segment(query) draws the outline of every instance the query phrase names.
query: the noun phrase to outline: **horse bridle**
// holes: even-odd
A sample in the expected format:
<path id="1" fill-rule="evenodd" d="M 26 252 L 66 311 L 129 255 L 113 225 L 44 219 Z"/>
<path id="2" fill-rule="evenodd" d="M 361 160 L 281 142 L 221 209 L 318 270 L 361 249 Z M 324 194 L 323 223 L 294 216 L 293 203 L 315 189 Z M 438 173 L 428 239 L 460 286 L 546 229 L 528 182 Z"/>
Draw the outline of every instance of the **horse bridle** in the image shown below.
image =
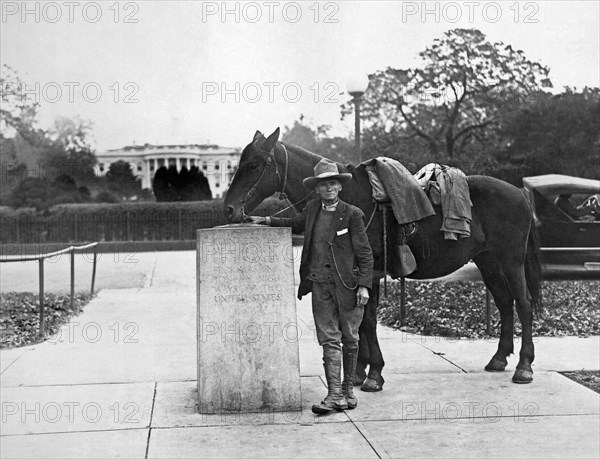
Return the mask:
<path id="1" fill-rule="evenodd" d="M 284 144 L 280 144 L 284 151 L 284 156 L 285 157 L 283 178 L 281 175 L 275 157 L 275 146 L 268 152 L 264 167 L 259 177 L 254 185 L 249 190 L 246 194 L 240 201 L 240 205 L 242 212 L 243 221 L 248 221 L 249 217 L 246 213 L 246 203 L 253 197 L 260 182 L 268 168 L 274 163 L 275 167 L 275 174 L 278 175 L 280 188 L 279 193 L 279 199 L 288 201 L 290 205 L 272 215 L 275 216 L 291 208 L 293 208 L 296 214 L 299 214 L 295 206 L 308 198 L 312 193 L 312 192 L 302 199 L 294 204 L 290 202 L 285 190 L 287 183 L 287 176 L 289 160 L 289 155 L 287 149 Z"/>

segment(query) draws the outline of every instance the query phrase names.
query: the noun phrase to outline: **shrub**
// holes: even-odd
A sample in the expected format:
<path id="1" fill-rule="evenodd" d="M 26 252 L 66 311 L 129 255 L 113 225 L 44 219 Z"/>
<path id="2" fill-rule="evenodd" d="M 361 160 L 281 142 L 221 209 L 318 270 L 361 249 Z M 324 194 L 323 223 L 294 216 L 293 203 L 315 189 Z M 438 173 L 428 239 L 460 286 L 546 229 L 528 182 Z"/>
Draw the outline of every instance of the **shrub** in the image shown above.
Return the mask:
<path id="1" fill-rule="evenodd" d="M 209 228 L 227 223 L 222 211 L 223 199 L 191 202 L 174 202 L 168 203 L 138 202 L 68 204 L 56 205 L 43 214 L 36 213 L 31 209 L 8 210 L 0 207 L 0 242 L 7 243 L 85 242 L 92 241 L 143 241 L 194 240 L 196 229 Z M 254 215 L 271 215 L 286 206 L 283 201 L 270 197 L 254 211 Z M 293 211 L 289 210 L 282 215 L 293 215 Z"/>

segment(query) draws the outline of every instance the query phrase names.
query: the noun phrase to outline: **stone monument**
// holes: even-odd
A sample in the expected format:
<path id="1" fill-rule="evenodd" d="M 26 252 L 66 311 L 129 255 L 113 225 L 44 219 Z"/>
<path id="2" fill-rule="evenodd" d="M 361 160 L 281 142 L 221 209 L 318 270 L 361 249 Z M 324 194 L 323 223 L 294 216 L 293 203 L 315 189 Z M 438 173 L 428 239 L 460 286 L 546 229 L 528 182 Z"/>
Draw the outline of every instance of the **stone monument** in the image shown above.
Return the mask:
<path id="1" fill-rule="evenodd" d="M 273 228 L 265 226 L 240 224 L 197 230 L 197 332 L 198 354 L 198 405 L 200 414 L 300 410 L 301 401 L 298 338 L 302 333 L 297 329 L 291 228 Z"/>

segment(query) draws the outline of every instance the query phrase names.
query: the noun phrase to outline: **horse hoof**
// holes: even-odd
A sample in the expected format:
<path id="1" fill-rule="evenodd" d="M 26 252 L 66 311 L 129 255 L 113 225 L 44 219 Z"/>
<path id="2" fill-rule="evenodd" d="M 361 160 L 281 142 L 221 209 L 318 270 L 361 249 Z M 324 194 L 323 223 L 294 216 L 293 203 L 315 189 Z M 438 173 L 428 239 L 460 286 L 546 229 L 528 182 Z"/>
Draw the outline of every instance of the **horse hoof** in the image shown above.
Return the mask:
<path id="1" fill-rule="evenodd" d="M 504 371 L 506 366 L 507 366 L 507 362 L 505 361 L 500 360 L 496 358 L 492 358 L 489 363 L 485 366 L 485 370 L 491 372 L 499 372 Z"/>
<path id="2" fill-rule="evenodd" d="M 355 375 L 352 379 L 352 382 L 353 386 L 360 386 L 364 383 L 365 379 L 364 378 L 360 378 L 356 376 Z"/>
<path id="3" fill-rule="evenodd" d="M 527 384 L 532 382 L 533 378 L 533 372 L 529 370 L 517 369 L 514 374 L 512 378 L 512 382 L 519 384 Z"/>
<path id="4" fill-rule="evenodd" d="M 367 392 L 375 392 L 382 391 L 383 387 L 383 378 L 381 378 L 381 383 L 373 379 L 369 378 L 367 378 L 361 387 L 361 390 Z"/>

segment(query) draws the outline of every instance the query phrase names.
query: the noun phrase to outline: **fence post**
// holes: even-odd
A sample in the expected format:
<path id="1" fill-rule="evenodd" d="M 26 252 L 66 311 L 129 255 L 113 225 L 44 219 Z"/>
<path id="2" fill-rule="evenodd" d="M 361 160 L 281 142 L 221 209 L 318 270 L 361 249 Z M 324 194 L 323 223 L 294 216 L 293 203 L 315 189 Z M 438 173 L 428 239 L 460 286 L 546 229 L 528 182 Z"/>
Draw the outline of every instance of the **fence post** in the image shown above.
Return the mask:
<path id="1" fill-rule="evenodd" d="M 44 258 L 40 258 L 39 263 L 39 309 L 40 307 L 39 314 L 39 334 L 40 338 L 44 338 Z"/>
<path id="2" fill-rule="evenodd" d="M 91 290 L 91 294 L 93 297 L 94 292 L 95 282 L 96 273 L 97 257 L 97 245 L 95 245 L 94 248 L 93 267 L 92 275 Z"/>
<path id="3" fill-rule="evenodd" d="M 16 242 L 19 243 L 20 243 L 20 214 L 17 214 L 16 223 Z"/>
<path id="4" fill-rule="evenodd" d="M 72 249 L 70 255 L 70 268 L 71 272 L 69 273 L 71 274 L 70 279 L 70 307 L 72 311 L 73 309 L 74 300 L 75 282 L 75 251 L 76 250 Z"/>
<path id="5" fill-rule="evenodd" d="M 400 325 L 403 326 L 405 325 L 406 312 L 405 307 L 406 305 L 405 278 L 403 275 L 400 280 L 401 288 L 401 293 L 400 314 Z"/>
<path id="6" fill-rule="evenodd" d="M 182 239 L 182 212 L 180 208 L 178 211 L 178 240 L 181 241 Z"/>

